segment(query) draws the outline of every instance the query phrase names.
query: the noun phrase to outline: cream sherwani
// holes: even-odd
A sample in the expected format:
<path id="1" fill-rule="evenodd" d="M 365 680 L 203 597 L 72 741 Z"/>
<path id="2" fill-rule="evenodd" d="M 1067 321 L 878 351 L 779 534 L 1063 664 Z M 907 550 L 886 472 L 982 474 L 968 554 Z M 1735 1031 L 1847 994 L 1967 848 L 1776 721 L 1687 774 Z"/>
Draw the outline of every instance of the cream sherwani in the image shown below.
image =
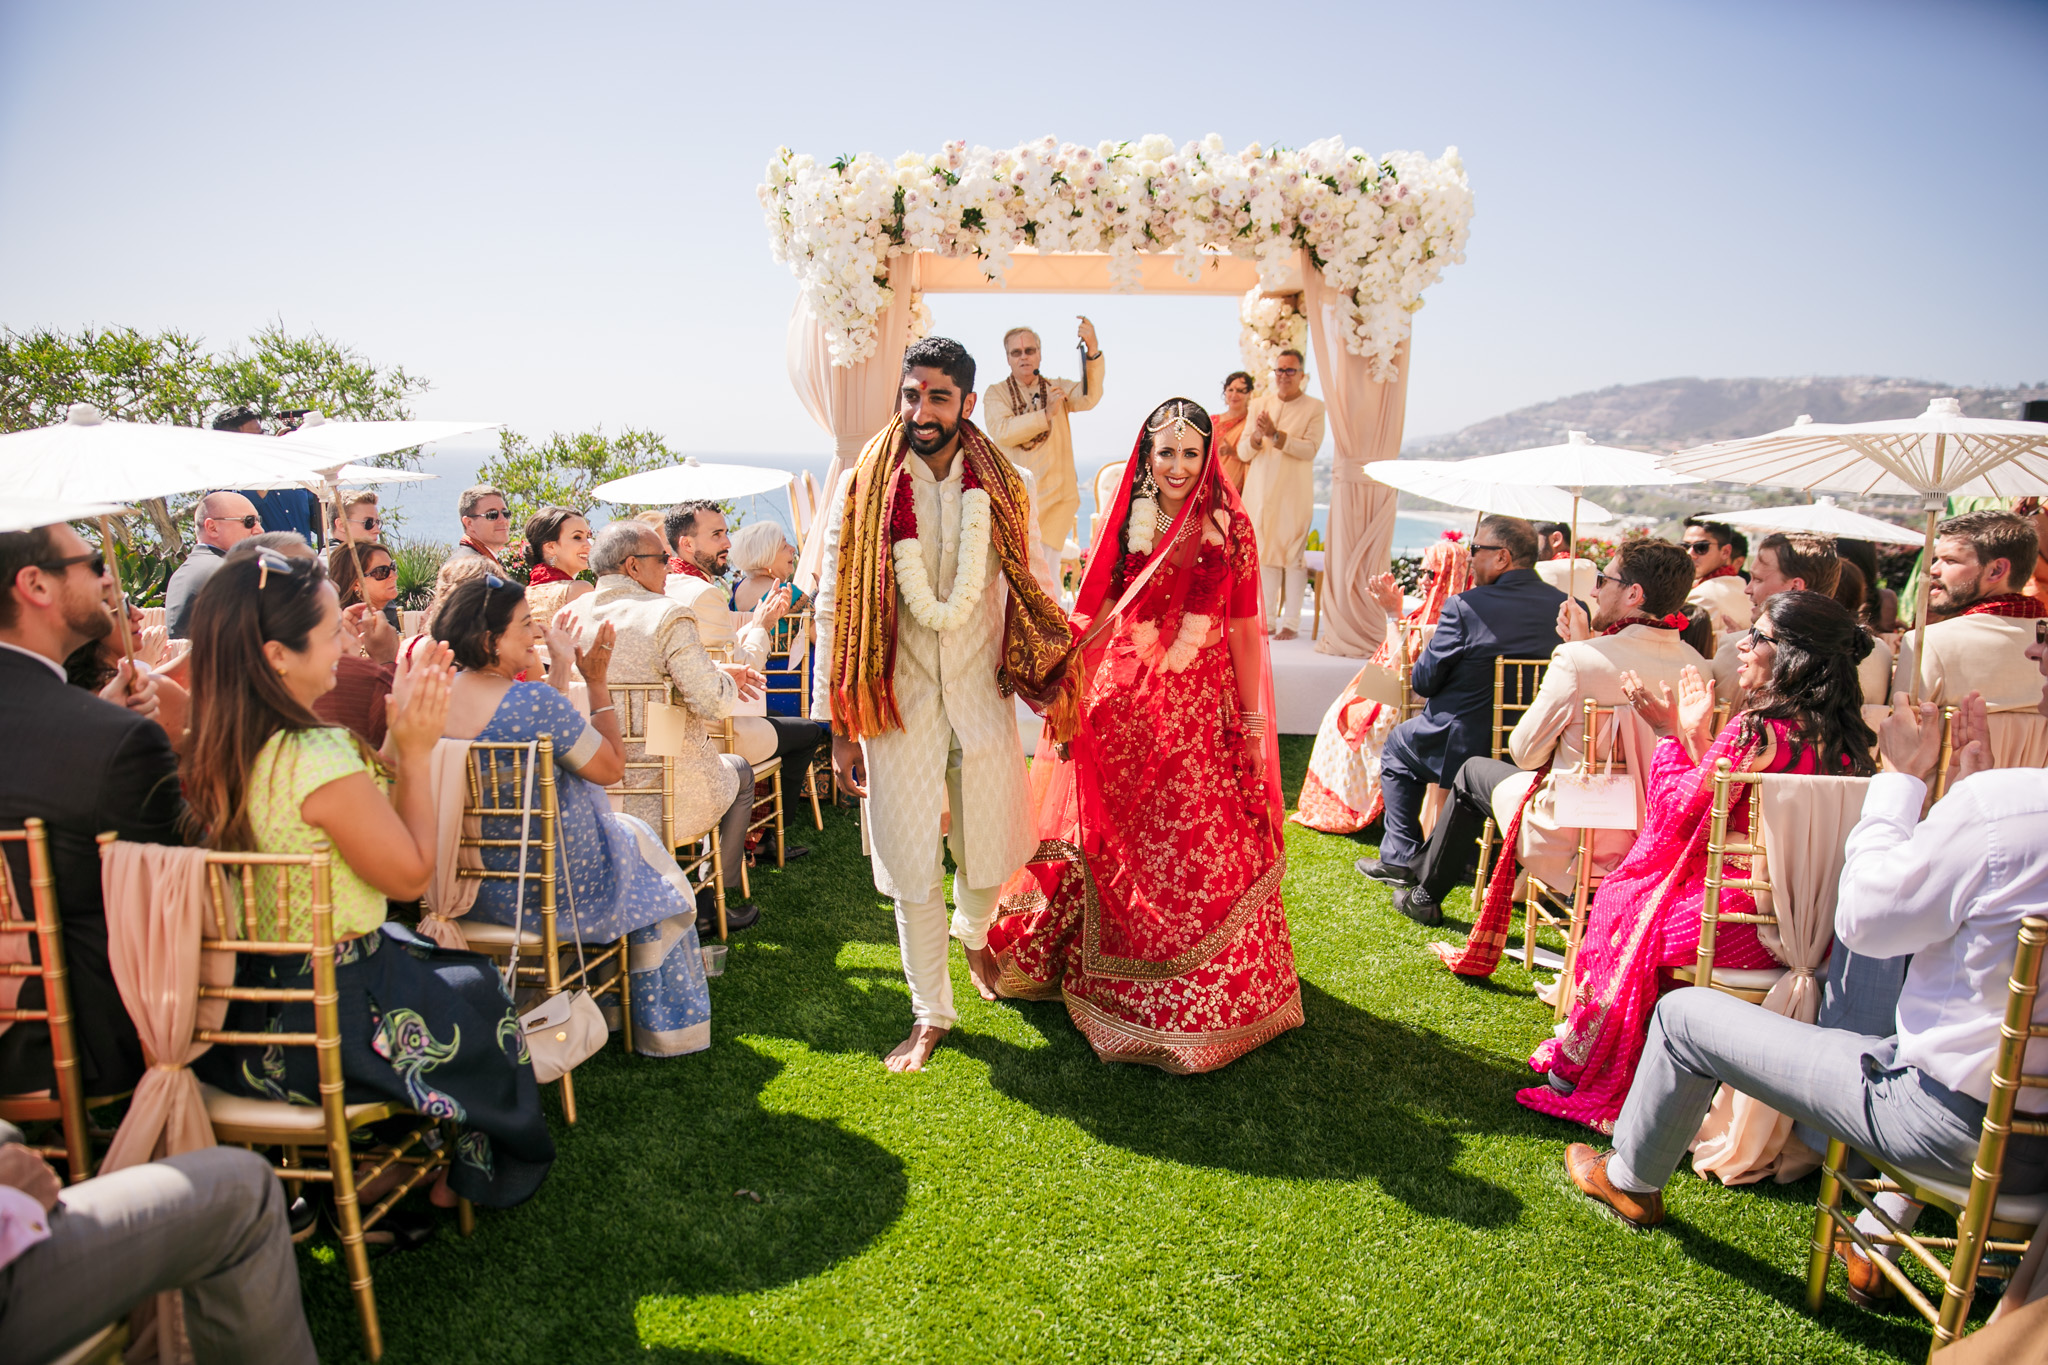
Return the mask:
<path id="1" fill-rule="evenodd" d="M 1062 411 L 1054 415 L 1032 400 L 1043 390 L 1028 390 L 1018 385 L 1023 407 L 1013 407 L 1008 378 L 990 385 L 984 392 L 980 413 L 984 431 L 1011 462 L 1031 474 L 1035 483 L 1039 537 L 1049 563 L 1059 564 L 1062 547 L 1075 530 L 1079 503 L 1077 469 L 1069 415 L 1095 408 L 1104 394 L 1105 361 L 1100 353 L 1086 364 L 1086 394 L 1080 381 L 1057 379 L 1049 380 L 1066 391 L 1068 399 Z M 1049 438 L 1028 451 L 1022 444 L 1043 433 Z"/>
<path id="2" fill-rule="evenodd" d="M 763 670 L 771 647 L 768 631 L 751 624 L 751 614 L 733 612 L 725 585 L 688 574 L 669 574 L 665 583 L 665 596 L 686 606 L 695 623 L 700 640 L 708 648 L 730 650 L 732 663 Z M 773 756 L 778 744 L 776 732 L 766 719 L 766 696 L 749 701 L 737 701 L 732 711 L 736 751 L 751 764 L 758 764 Z"/>
<path id="3" fill-rule="evenodd" d="M 2035 620 L 1987 615 L 1964 615 L 1929 624 L 1925 632 L 1926 670 L 1919 697 L 1938 705 L 1957 703 L 1972 690 L 1982 693 L 1988 710 L 2023 710 L 2040 703 L 2044 682 L 2036 664 L 2024 654 L 2035 638 Z M 1902 635 L 1893 680 L 1894 691 L 1911 691 L 1915 660 L 1913 631 Z"/>
<path id="4" fill-rule="evenodd" d="M 1732 620 L 1734 630 L 1747 630 L 1753 622 L 1752 605 L 1746 581 L 1739 575 L 1724 575 L 1695 583 L 1686 598 L 1687 602 L 1700 607 L 1707 615 L 1716 640 L 1732 631 L 1722 618 Z"/>
<path id="5" fill-rule="evenodd" d="M 1622 703 L 1621 674 L 1635 671 L 1654 694 L 1659 681 L 1676 693 L 1681 672 L 1687 665 L 1702 669 L 1705 661 L 1673 631 L 1635 623 L 1612 635 L 1558 645 L 1537 695 L 1510 735 L 1510 755 L 1517 766 L 1531 771 L 1529 778 L 1509 778 L 1494 794 L 1495 811 L 1510 816 L 1536 770 L 1546 760 L 1552 761 L 1552 777 L 1525 808 L 1518 854 L 1528 872 L 1553 887 L 1571 887 L 1576 874 L 1578 830 L 1561 828 L 1555 816 L 1555 779 L 1584 770 L 1584 702 L 1589 698 L 1606 707 Z M 1645 805 L 1644 788 L 1656 737 L 1632 710 L 1622 709 L 1622 749 L 1615 761 L 1627 763 L 1636 790 L 1639 826 Z M 1605 875 L 1624 858 L 1634 842 L 1635 830 L 1596 830 L 1593 841 L 1595 878 Z M 1605 761 L 1609 741 L 1606 723 L 1596 738 L 1597 760 Z"/>
<path id="6" fill-rule="evenodd" d="M 879 891 L 895 900 L 899 941 L 917 1023 L 948 1027 L 955 1021 L 948 964 L 942 850 L 950 848 L 955 861 L 953 933 L 971 948 L 984 946 L 1001 885 L 1020 868 L 1037 846 L 1028 776 L 1013 701 L 998 690 L 1009 591 L 992 538 L 986 553 L 987 586 L 979 605 L 958 628 L 941 634 L 918 622 L 899 597 L 893 681 L 904 727 L 863 740 L 868 796 L 862 805 L 863 840 Z M 959 567 L 963 460 L 957 452 L 944 478 L 935 477 L 921 458 L 909 457 L 922 557 L 936 597 L 949 598 Z M 831 657 L 844 509 L 855 471 L 847 470 L 829 500 L 815 614 L 818 638 L 812 716 L 830 718 Z M 1042 555 L 1034 544 L 1031 569 L 1042 585 L 1051 579 Z"/>
<path id="7" fill-rule="evenodd" d="M 1577 558 L 1572 560 L 1557 559 L 1538 562 L 1534 567 L 1537 574 L 1547 584 L 1582 602 L 1591 603 L 1595 591 L 1598 566 L 1588 559 Z"/>
<path id="8" fill-rule="evenodd" d="M 1243 498 L 1258 544 L 1269 626 L 1298 629 L 1302 595 L 1306 580 L 1305 549 L 1314 514 L 1314 459 L 1324 440 L 1326 425 L 1324 402 L 1304 394 L 1284 403 L 1270 390 L 1251 401 L 1238 443 L 1238 457 L 1248 463 Z M 1257 435 L 1256 424 L 1261 411 L 1270 414 L 1279 436 L 1272 441 Z"/>

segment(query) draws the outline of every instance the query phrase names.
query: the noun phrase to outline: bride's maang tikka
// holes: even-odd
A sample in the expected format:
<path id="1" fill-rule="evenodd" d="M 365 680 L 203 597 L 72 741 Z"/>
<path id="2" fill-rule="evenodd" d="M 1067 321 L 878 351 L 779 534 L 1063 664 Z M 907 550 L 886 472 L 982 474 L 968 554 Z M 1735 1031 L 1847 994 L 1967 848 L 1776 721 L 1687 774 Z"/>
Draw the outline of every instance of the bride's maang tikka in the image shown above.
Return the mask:
<path id="1" fill-rule="evenodd" d="M 1173 400 L 1169 406 L 1169 411 L 1153 424 L 1148 424 L 1146 431 L 1148 435 L 1155 434 L 1165 429 L 1170 423 L 1173 428 L 1173 434 L 1177 440 L 1184 435 L 1191 420 L 1189 411 L 1194 405 L 1186 400 Z"/>

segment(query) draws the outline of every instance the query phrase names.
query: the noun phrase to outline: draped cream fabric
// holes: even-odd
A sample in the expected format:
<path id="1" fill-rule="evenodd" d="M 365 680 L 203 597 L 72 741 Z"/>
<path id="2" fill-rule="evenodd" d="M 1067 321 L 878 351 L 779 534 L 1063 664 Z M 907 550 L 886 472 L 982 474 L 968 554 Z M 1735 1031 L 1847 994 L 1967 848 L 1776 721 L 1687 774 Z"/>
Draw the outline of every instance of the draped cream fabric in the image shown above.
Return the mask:
<path id="1" fill-rule="evenodd" d="M 1386 384 L 1369 379 L 1364 360 L 1345 349 L 1342 323 L 1319 271 L 1303 261 L 1303 303 L 1333 444 L 1332 480 L 1325 547 L 1325 572 L 1319 591 L 1322 626 L 1315 645 L 1318 652 L 1345 657 L 1369 657 L 1387 632 L 1385 613 L 1366 591 L 1367 579 L 1388 569 L 1398 495 L 1393 488 L 1365 477 L 1366 464 L 1398 456 L 1403 433 L 1412 342 L 1403 341 L 1395 357 L 1399 377 Z"/>
<path id="2" fill-rule="evenodd" d="M 1757 893 L 1759 912 L 1777 914 L 1778 926 L 1759 926 L 1759 939 L 1790 970 L 1772 987 L 1761 1007 L 1807 1024 L 1816 1020 L 1822 991 L 1817 977 L 1833 941 L 1836 906 L 1847 838 L 1860 818 L 1869 779 L 1774 773 L 1763 778 L 1758 802 L 1771 890 Z M 1804 1156 L 1796 1169 L 1782 1158 L 1793 1120 L 1723 1085 L 1692 1144 L 1696 1173 L 1716 1176 L 1728 1185 L 1752 1183 L 1774 1173 L 1780 1184 L 1799 1178 L 1812 1169 Z"/>
<path id="3" fill-rule="evenodd" d="M 418 923 L 421 934 L 444 948 L 461 951 L 469 949 L 466 936 L 456 921 L 473 907 L 481 886 L 481 880 L 459 876 L 462 868 L 481 869 L 480 850 L 461 845 L 461 836 L 480 837 L 481 816 L 465 815 L 470 740 L 444 738 L 437 741 L 429 766 L 430 789 L 437 819 L 434 870 L 424 898 L 425 912 Z"/>
<path id="4" fill-rule="evenodd" d="M 895 298 L 878 320 L 878 345 L 869 359 L 850 367 L 834 367 L 824 329 L 800 295 L 792 315 L 786 342 L 786 362 L 791 381 L 807 411 L 834 439 L 834 457 L 822 485 L 830 497 L 838 487 L 841 473 L 852 467 L 866 441 L 885 425 L 894 412 L 910 320 L 910 262 L 902 257 L 890 265 L 890 282 Z M 816 590 L 822 543 L 820 518 L 804 536 L 794 579 L 808 593 Z"/>

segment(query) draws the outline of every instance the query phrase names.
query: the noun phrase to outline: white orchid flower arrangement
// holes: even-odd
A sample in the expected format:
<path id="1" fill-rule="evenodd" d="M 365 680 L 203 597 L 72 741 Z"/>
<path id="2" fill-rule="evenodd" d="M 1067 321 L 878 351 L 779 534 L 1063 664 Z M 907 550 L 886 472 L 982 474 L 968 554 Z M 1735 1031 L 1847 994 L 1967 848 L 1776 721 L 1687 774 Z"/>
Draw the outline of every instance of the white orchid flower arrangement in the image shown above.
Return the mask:
<path id="1" fill-rule="evenodd" d="M 836 367 L 861 363 L 877 348 L 879 318 L 894 299 L 887 275 L 890 258 L 921 251 L 979 260 L 989 280 L 1001 282 L 1021 244 L 1046 252 L 1106 252 L 1119 290 L 1139 288 L 1141 252 L 1174 254 L 1178 272 L 1197 279 L 1204 255 L 1220 252 L 1260 261 L 1262 283 L 1277 289 L 1296 250 L 1306 249 L 1311 265 L 1343 300 L 1345 345 L 1378 381 L 1395 378 L 1394 356 L 1428 287 L 1448 264 L 1463 261 L 1474 201 L 1455 147 L 1433 160 L 1409 151 L 1373 157 L 1332 137 L 1299 149 L 1249 147 L 1233 154 L 1213 135 L 1178 146 L 1162 135 L 1086 148 L 1049 137 L 1000 151 L 950 141 L 935 155 L 907 153 L 890 163 L 866 153 L 822 163 L 780 148 L 759 191 L 776 259 L 789 265 L 825 334 Z"/>

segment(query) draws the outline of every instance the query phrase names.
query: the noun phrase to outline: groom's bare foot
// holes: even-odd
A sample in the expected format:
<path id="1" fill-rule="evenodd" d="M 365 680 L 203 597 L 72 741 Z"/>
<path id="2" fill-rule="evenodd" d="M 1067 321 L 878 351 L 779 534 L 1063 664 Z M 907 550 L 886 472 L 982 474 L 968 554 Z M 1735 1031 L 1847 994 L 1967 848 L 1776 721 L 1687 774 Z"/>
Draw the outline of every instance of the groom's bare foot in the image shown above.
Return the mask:
<path id="1" fill-rule="evenodd" d="M 910 1036 L 885 1056 L 885 1064 L 890 1071 L 900 1073 L 921 1071 L 948 1030 L 936 1026 L 920 1024 L 914 1027 Z"/>
<path id="2" fill-rule="evenodd" d="M 1000 969 L 994 952 L 985 946 L 979 949 L 962 946 L 972 982 L 984 1000 L 993 1002 L 999 999 L 997 984 L 1000 974 Z"/>

